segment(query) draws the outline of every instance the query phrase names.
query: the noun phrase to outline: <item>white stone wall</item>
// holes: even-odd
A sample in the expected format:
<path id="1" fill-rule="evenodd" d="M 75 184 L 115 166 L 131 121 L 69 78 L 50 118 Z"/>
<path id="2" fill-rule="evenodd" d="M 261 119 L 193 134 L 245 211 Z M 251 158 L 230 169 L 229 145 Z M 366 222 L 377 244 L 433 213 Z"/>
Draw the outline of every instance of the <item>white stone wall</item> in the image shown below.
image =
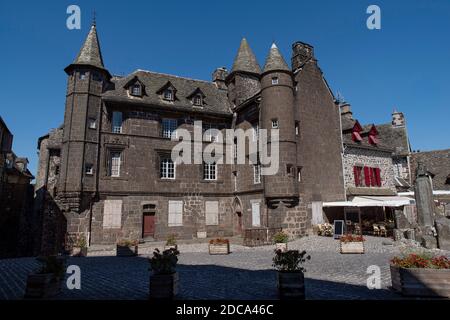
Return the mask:
<path id="1" fill-rule="evenodd" d="M 382 183 L 381 188 L 389 188 L 395 191 L 394 172 L 393 162 L 390 153 L 376 150 L 372 150 L 357 148 L 353 148 L 347 146 L 345 150 L 343 159 L 344 165 L 344 177 L 345 187 L 355 187 L 354 173 L 353 168 L 355 166 L 380 168 L 380 172 Z M 377 186 L 372 188 L 378 188 Z M 364 180 L 363 185 L 364 187 Z"/>

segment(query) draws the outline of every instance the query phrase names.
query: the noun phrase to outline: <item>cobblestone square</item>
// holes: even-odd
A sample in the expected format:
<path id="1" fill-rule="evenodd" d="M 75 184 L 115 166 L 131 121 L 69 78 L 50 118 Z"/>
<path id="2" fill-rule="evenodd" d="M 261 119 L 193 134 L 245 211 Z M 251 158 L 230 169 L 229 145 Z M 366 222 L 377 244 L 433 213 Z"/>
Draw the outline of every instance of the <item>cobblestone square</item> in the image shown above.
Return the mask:
<path id="1" fill-rule="evenodd" d="M 401 299 L 402 297 L 389 289 L 390 283 L 389 260 L 400 251 L 400 246 L 382 244 L 387 239 L 381 238 L 367 237 L 365 254 L 340 254 L 338 250 L 339 242 L 331 238 L 310 236 L 289 243 L 289 249 L 306 250 L 312 259 L 306 264 L 306 299 Z M 179 244 L 180 255 L 178 269 L 180 276 L 180 299 L 277 299 L 276 274 L 272 266 L 273 246 L 250 248 L 235 244 L 231 245 L 232 254 L 222 256 L 208 255 L 207 243 Z M 69 290 L 64 286 L 63 292 L 53 299 L 71 300 L 76 299 L 120 299 L 143 300 L 148 299 L 149 275 L 149 264 L 147 258 L 155 247 L 161 247 L 163 243 L 148 243 L 140 247 L 139 257 L 115 257 L 115 252 L 107 249 L 91 252 L 87 258 L 68 258 L 68 265 L 78 265 L 81 269 L 81 290 Z M 0 300 L 23 299 L 27 274 L 39 265 L 34 258 L 0 260 Z M 366 283 L 369 276 L 366 269 L 372 265 L 380 266 L 382 289 L 368 289 Z"/>

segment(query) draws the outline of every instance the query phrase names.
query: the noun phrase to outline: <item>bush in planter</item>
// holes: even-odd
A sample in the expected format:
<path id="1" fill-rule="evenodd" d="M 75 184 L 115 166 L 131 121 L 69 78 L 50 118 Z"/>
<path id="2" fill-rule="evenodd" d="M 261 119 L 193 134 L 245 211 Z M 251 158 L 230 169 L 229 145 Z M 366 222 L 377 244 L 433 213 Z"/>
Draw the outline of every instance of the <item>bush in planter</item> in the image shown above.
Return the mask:
<path id="1" fill-rule="evenodd" d="M 116 250 L 117 248 L 116 255 L 119 256 L 134 256 L 138 254 L 138 241 L 136 240 L 123 239 L 117 242 Z"/>
<path id="2" fill-rule="evenodd" d="M 443 297 L 450 298 L 450 284 L 447 279 L 450 279 L 450 260 L 445 256 L 436 256 L 430 253 L 421 252 L 405 254 L 400 257 L 394 257 L 391 261 L 390 267 L 392 286 L 395 290 L 406 296 L 415 296 L 420 297 L 424 296 Z"/>
<path id="3" fill-rule="evenodd" d="M 360 235 L 345 234 L 347 235 L 342 235 L 340 238 L 340 252 L 343 253 L 354 253 L 363 254 L 364 252 L 364 243 L 365 239 Z"/>
<path id="4" fill-rule="evenodd" d="M 25 296 L 27 298 L 47 298 L 55 295 L 61 291 L 61 282 L 64 278 L 65 274 L 65 258 L 58 256 L 48 256 L 46 257 L 39 257 L 37 260 L 41 263 L 41 267 L 35 272 L 28 275 Z"/>
<path id="5" fill-rule="evenodd" d="M 176 272 L 176 268 L 178 260 L 179 251 L 175 249 L 164 250 L 162 253 L 156 248 L 151 258 L 149 258 L 150 268 L 153 272 L 150 278 L 150 298 L 164 298 L 169 299 L 175 297 L 178 292 L 178 273 Z"/>
<path id="6" fill-rule="evenodd" d="M 230 244 L 228 239 L 220 238 L 216 238 L 218 239 L 211 239 L 209 242 L 209 254 L 229 254 L 230 252 Z"/>
<path id="7" fill-rule="evenodd" d="M 306 255 L 306 251 L 291 250 L 284 252 L 281 250 L 275 250 L 275 256 L 273 259 L 273 266 L 278 270 L 278 287 L 280 299 L 305 299 L 304 278 L 304 273 L 307 270 L 303 267 L 303 263 L 312 258 L 308 255 Z"/>
<path id="8" fill-rule="evenodd" d="M 176 236 L 175 234 L 171 234 L 167 239 L 166 242 L 164 250 L 171 249 L 178 249 L 177 245 Z"/>
<path id="9" fill-rule="evenodd" d="M 84 234 L 80 234 L 82 235 L 77 235 L 77 236 L 73 244 L 72 252 L 72 256 L 79 257 L 83 257 L 87 256 L 87 242 L 85 237 Z"/>
<path id="10" fill-rule="evenodd" d="M 286 251 L 287 249 L 287 243 L 289 239 L 289 235 L 281 231 L 279 232 L 277 232 L 273 237 L 273 241 L 276 245 L 276 249 L 281 249 L 279 250 Z"/>

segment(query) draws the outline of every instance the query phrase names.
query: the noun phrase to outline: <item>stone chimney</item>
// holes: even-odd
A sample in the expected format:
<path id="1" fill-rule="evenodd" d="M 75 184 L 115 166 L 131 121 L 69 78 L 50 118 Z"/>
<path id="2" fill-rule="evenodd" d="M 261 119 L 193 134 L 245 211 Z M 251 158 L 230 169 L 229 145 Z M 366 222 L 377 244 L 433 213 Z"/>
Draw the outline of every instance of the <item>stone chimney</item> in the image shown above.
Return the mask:
<path id="1" fill-rule="evenodd" d="M 392 114 L 392 126 L 395 127 L 404 127 L 405 125 L 405 120 L 404 115 L 403 113 L 398 111 L 395 108 Z"/>
<path id="2" fill-rule="evenodd" d="M 226 90 L 227 90 L 226 82 L 225 82 L 227 75 L 228 77 L 228 72 L 226 68 L 224 67 L 219 67 L 213 72 L 212 76 L 212 80 L 216 85 L 219 89 Z"/>
<path id="3" fill-rule="evenodd" d="M 292 70 L 294 71 L 301 67 L 307 62 L 312 59 L 314 59 L 314 49 L 311 45 L 298 41 L 292 45 L 292 50 L 293 50 L 291 62 L 292 64 Z"/>
<path id="4" fill-rule="evenodd" d="M 349 119 L 353 119 L 351 108 L 351 105 L 347 102 L 344 101 L 339 104 L 341 115 L 341 116 L 346 118 Z"/>

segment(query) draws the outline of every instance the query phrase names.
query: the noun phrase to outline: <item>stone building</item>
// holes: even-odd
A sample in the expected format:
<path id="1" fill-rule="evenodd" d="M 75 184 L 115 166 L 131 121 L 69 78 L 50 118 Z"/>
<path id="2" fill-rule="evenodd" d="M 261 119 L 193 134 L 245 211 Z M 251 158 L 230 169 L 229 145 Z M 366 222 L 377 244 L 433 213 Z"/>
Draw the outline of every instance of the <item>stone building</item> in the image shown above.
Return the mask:
<path id="1" fill-rule="evenodd" d="M 304 235 L 310 230 L 313 212 L 319 202 L 345 200 L 341 157 L 342 147 L 339 109 L 318 65 L 312 46 L 301 42 L 292 45 L 292 67 L 288 66 L 275 44 L 270 48 L 264 67 L 260 67 L 247 41 L 243 39 L 230 71 L 222 67 L 213 72 L 212 81 L 198 80 L 139 69 L 124 77 L 114 76 L 104 66 L 95 24 L 76 58 L 65 70 L 68 76 L 64 124 L 39 140 L 40 160 L 36 187 L 42 194 L 36 206 L 43 218 L 43 249 L 57 251 L 66 240 L 78 234 L 86 235 L 90 244 L 111 244 L 121 238 L 136 239 L 164 239 L 171 233 L 180 238 L 243 235 L 249 230 L 276 230 L 281 227 L 293 237 Z M 183 128 L 191 132 L 195 131 L 194 121 L 202 120 L 202 129 L 252 129 L 256 140 L 260 129 L 279 132 L 280 165 L 275 175 L 260 175 L 264 164 L 224 164 L 209 162 L 198 164 L 175 164 L 169 155 L 177 142 L 170 139 L 176 128 Z M 201 150 L 218 143 L 213 130 L 205 132 L 200 142 Z M 250 150 L 246 150 L 245 158 L 253 157 Z M 326 123 L 326 130 L 316 123 Z"/>
<path id="2" fill-rule="evenodd" d="M 33 188 L 30 183 L 34 178 L 27 167 L 29 159 L 25 158 L 17 157 L 12 150 L 13 138 L 12 134 L 0 116 L 0 258 L 5 257 L 11 257 L 28 255 L 32 253 L 32 249 L 34 237 L 32 231 L 34 221 L 32 214 Z"/>

